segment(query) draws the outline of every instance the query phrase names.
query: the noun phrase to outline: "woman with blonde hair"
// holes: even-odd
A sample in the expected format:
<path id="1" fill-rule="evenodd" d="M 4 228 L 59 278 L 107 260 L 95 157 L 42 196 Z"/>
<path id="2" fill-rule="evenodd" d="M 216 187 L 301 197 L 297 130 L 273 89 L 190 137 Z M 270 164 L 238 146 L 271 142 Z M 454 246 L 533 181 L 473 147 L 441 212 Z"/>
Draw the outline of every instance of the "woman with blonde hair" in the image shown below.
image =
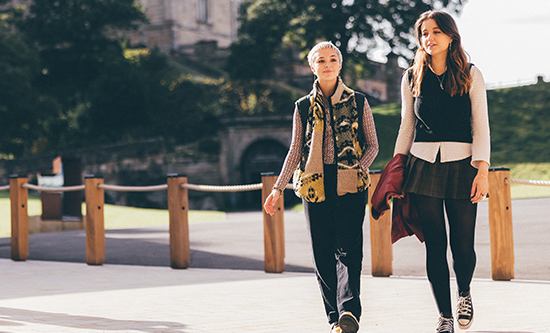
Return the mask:
<path id="1" fill-rule="evenodd" d="M 342 56 L 339 49 L 331 42 L 323 42 L 314 46 L 308 56 L 309 65 L 317 78 L 311 92 L 297 101 L 294 113 L 293 134 L 290 148 L 275 186 L 264 204 L 265 211 L 272 215 L 275 204 L 294 172 L 294 188 L 296 195 L 303 199 L 305 213 L 311 237 L 314 267 L 332 333 L 354 333 L 358 330 L 361 313 L 360 292 L 360 281 L 363 253 L 363 222 L 365 214 L 366 192 L 369 185 L 368 169 L 378 152 L 378 143 L 371 110 L 364 95 L 349 88 L 343 83 L 339 73 L 342 67 Z"/>
<path id="2" fill-rule="evenodd" d="M 468 329 L 472 324 L 474 314 L 470 286 L 476 263 L 474 240 L 477 209 L 477 203 L 488 196 L 488 173 L 490 153 L 490 138 L 485 84 L 480 70 L 468 62 L 455 21 L 449 14 L 439 11 L 429 11 L 422 14 L 415 24 L 415 33 L 419 46 L 416 52 L 413 66 L 407 70 L 402 80 L 402 119 L 394 153 L 408 155 L 403 191 L 408 194 L 417 211 L 426 247 L 426 269 L 440 315 L 436 332 L 445 333 L 454 333 L 454 321 L 451 305 L 450 276 L 447 258 L 447 237 L 445 217 L 446 212 L 449 228 L 449 241 L 453 259 L 453 266 L 458 287 L 457 324 L 462 329 Z"/>

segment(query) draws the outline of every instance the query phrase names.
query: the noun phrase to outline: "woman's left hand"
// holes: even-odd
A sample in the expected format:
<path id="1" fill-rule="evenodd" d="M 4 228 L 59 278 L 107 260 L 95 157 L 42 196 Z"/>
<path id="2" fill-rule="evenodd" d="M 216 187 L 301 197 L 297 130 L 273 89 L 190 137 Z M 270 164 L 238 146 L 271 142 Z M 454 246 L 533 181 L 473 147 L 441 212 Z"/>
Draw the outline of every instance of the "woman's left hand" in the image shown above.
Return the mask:
<path id="1" fill-rule="evenodd" d="M 471 192 L 471 199 L 472 203 L 477 203 L 481 201 L 487 197 L 489 188 L 488 183 L 488 170 L 489 164 L 481 160 L 480 163 L 477 174 L 473 181 Z"/>

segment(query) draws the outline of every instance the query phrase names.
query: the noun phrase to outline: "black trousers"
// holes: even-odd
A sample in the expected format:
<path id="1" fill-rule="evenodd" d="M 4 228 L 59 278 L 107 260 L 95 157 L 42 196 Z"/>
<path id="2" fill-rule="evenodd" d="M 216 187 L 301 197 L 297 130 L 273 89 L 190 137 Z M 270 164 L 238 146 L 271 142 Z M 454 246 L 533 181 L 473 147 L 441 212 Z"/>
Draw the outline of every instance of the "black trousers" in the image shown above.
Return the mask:
<path id="1" fill-rule="evenodd" d="M 347 311 L 351 312 L 359 319 L 361 315 L 360 290 L 360 281 L 363 253 L 363 223 L 365 215 L 366 192 L 354 193 L 338 196 L 336 192 L 336 165 L 325 165 L 325 190 L 326 200 L 319 203 L 311 203 L 304 201 L 304 209 L 310 232 L 313 254 L 314 268 L 321 292 L 328 320 L 331 324 L 337 322 L 341 314 Z"/>

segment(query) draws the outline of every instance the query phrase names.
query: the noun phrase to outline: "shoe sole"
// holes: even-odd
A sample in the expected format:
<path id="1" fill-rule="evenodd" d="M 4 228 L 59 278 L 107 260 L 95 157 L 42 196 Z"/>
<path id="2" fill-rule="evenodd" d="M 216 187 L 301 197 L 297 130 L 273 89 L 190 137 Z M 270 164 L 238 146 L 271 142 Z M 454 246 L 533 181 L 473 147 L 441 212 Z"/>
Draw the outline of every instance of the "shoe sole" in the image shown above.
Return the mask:
<path id="1" fill-rule="evenodd" d="M 343 333 L 355 333 L 359 330 L 359 325 L 356 319 L 350 315 L 346 314 L 343 314 L 339 320 L 339 325 Z"/>
<path id="2" fill-rule="evenodd" d="M 467 325 L 461 325 L 457 320 L 457 324 L 458 326 L 461 330 L 466 330 L 470 328 L 471 327 L 473 322 L 473 318 L 472 318 Z"/>

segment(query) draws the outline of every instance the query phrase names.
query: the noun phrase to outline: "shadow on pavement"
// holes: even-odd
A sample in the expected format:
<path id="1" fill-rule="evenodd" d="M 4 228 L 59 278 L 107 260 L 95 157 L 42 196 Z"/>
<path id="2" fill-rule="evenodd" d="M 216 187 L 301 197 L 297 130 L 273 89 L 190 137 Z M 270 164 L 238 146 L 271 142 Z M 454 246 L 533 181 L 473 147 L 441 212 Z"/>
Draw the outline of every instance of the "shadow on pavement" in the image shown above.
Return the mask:
<path id="1" fill-rule="evenodd" d="M 133 229 L 106 230 L 105 251 L 105 264 L 152 266 L 169 267 L 170 259 L 168 234 L 166 230 L 150 228 L 137 228 Z M 86 243 L 85 234 L 83 230 L 29 235 L 29 260 L 36 260 L 66 262 L 86 263 Z M 255 270 L 264 270 L 264 261 L 244 256 L 222 254 L 209 251 L 193 249 L 192 243 L 190 254 L 190 268 L 197 268 Z M 10 259 L 10 238 L 0 238 L 0 258 Z M 312 267 L 285 264 L 285 272 L 313 272 Z"/>

